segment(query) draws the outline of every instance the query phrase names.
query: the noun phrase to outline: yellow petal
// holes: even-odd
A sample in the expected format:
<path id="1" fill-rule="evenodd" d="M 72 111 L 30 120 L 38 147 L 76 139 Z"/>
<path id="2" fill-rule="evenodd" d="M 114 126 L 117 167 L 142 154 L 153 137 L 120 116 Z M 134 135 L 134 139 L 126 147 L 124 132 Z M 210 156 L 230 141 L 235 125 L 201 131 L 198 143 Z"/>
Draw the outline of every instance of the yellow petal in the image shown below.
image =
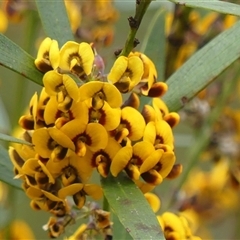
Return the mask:
<path id="1" fill-rule="evenodd" d="M 121 117 L 121 109 L 119 108 L 111 108 L 107 102 L 106 101 L 101 111 L 100 109 L 100 112 L 103 113 L 101 118 L 100 118 L 98 122 L 105 127 L 107 131 L 110 131 L 115 129 L 119 126 Z"/>
<path id="2" fill-rule="evenodd" d="M 139 158 L 143 161 L 149 157 L 150 155 L 154 154 L 155 148 L 154 150 L 154 146 L 150 143 L 145 141 L 141 141 L 134 144 L 133 149 L 133 155 Z"/>
<path id="3" fill-rule="evenodd" d="M 87 124 L 86 122 L 82 122 L 82 119 L 73 119 L 64 125 L 60 130 L 64 133 L 72 140 L 79 135 L 84 133 L 85 130 L 87 126 Z"/>
<path id="4" fill-rule="evenodd" d="M 22 167 L 22 169 L 25 175 L 26 174 L 31 176 L 35 176 L 34 175 L 40 166 L 39 167 L 38 159 L 30 158 L 32 159 L 28 159 L 24 164 Z"/>
<path id="5" fill-rule="evenodd" d="M 82 67 L 86 75 L 89 75 L 91 73 L 93 65 L 94 59 L 94 54 L 92 49 L 90 45 L 90 44 L 83 42 L 79 44 L 79 48 L 78 53 L 81 59 L 81 61 Z"/>
<path id="6" fill-rule="evenodd" d="M 44 120 L 47 125 L 54 124 L 57 119 L 58 113 L 62 111 L 58 110 L 57 105 L 58 107 L 58 103 L 55 96 L 52 96 L 48 102 L 45 108 L 44 113 Z"/>
<path id="7" fill-rule="evenodd" d="M 36 152 L 42 157 L 45 158 L 49 158 L 53 149 L 49 148 L 48 144 L 51 139 L 47 129 L 43 128 L 35 130 L 32 137 L 32 141 L 35 147 Z"/>
<path id="8" fill-rule="evenodd" d="M 122 96 L 118 89 L 113 85 L 109 83 L 104 83 L 103 88 L 103 93 L 104 93 L 106 97 L 105 101 L 113 108 L 117 108 L 121 106 L 122 104 Z"/>
<path id="9" fill-rule="evenodd" d="M 92 173 L 94 169 L 91 164 L 92 152 L 89 150 L 87 150 L 84 156 L 85 157 L 80 157 L 76 155 L 73 155 L 69 157 L 69 165 L 75 168 L 75 170 L 77 170 L 78 177 L 79 177 L 82 183 L 83 183 L 87 182 L 92 175 Z"/>
<path id="10" fill-rule="evenodd" d="M 154 109 L 160 111 L 163 117 L 167 114 L 169 113 L 168 107 L 167 106 L 163 100 L 159 98 L 153 98 L 152 102 Z"/>
<path id="11" fill-rule="evenodd" d="M 68 158 L 66 158 L 62 160 L 57 162 L 53 161 L 53 159 L 51 159 L 47 162 L 46 167 L 53 176 L 57 177 L 62 174 L 64 169 L 69 166 L 69 162 Z"/>
<path id="12" fill-rule="evenodd" d="M 160 161 L 161 165 L 161 170 L 159 172 L 164 179 L 170 172 L 173 167 L 176 158 L 174 152 L 164 152 L 162 156 Z"/>
<path id="13" fill-rule="evenodd" d="M 44 190 L 41 190 L 44 195 L 45 196 L 52 201 L 57 202 L 62 201 L 62 199 L 52 193 L 49 192 Z"/>
<path id="14" fill-rule="evenodd" d="M 84 192 L 88 195 L 92 197 L 94 200 L 98 200 L 102 198 L 103 194 L 102 188 L 98 185 L 94 184 L 85 184 L 83 188 Z"/>
<path id="15" fill-rule="evenodd" d="M 109 81 L 114 84 L 115 83 L 119 81 L 127 69 L 128 65 L 128 58 L 123 56 L 119 56 L 114 63 L 113 67 L 111 69 L 109 74 L 108 75 L 108 81 Z"/>
<path id="16" fill-rule="evenodd" d="M 144 132 L 143 139 L 143 140 L 152 143 L 150 144 L 154 144 L 156 137 L 156 129 L 155 122 L 151 121 L 146 125 Z"/>
<path id="17" fill-rule="evenodd" d="M 62 75 L 57 72 L 53 70 L 51 71 L 46 72 L 43 78 L 43 83 L 45 87 L 46 92 L 51 96 L 55 96 L 56 95 L 58 91 L 58 87 L 63 84 L 63 79 Z"/>
<path id="18" fill-rule="evenodd" d="M 101 125 L 97 123 L 89 123 L 87 126 L 86 131 L 87 139 L 86 143 L 90 149 L 90 150 L 94 152 L 100 149 L 104 149 L 107 145 L 108 141 L 108 135 L 106 129 Z"/>
<path id="19" fill-rule="evenodd" d="M 58 195 L 60 199 L 64 199 L 68 196 L 71 196 L 81 191 L 82 190 L 84 185 L 81 183 L 76 183 L 72 184 L 68 186 L 62 188 L 58 191 Z"/>
<path id="20" fill-rule="evenodd" d="M 148 192 L 150 193 L 145 193 L 144 195 L 147 200 L 149 203 L 154 213 L 156 213 L 160 208 L 161 203 L 159 197 L 155 194 Z"/>
<path id="21" fill-rule="evenodd" d="M 69 76 L 65 74 L 63 74 L 63 83 L 69 96 L 75 101 L 79 101 L 79 96 L 80 98 L 79 91 L 78 87 L 75 81 Z"/>
<path id="22" fill-rule="evenodd" d="M 104 84 L 103 82 L 95 81 L 91 81 L 93 82 L 89 82 L 84 84 L 79 88 L 80 100 L 80 101 L 84 101 L 88 99 L 93 97 L 94 95 L 95 94 L 102 90 Z"/>
<path id="23" fill-rule="evenodd" d="M 75 147 L 73 143 L 69 137 L 60 130 L 55 128 L 48 128 L 48 130 L 49 134 L 54 141 L 55 141 L 61 146 L 65 148 L 71 149 L 71 150 L 75 151 Z"/>
<path id="24" fill-rule="evenodd" d="M 112 175 L 116 177 L 119 173 L 121 171 L 126 167 L 132 157 L 133 151 L 132 147 L 128 146 L 126 146 L 119 150 L 118 152 L 113 159 L 111 165 L 110 170 L 112 174 Z"/>
<path id="25" fill-rule="evenodd" d="M 44 196 L 42 191 L 41 190 L 41 189 L 34 187 L 30 186 L 26 191 L 26 195 L 31 199 L 38 200 L 38 199 L 42 199 L 43 197 Z"/>
<path id="26" fill-rule="evenodd" d="M 70 67 L 71 61 L 74 57 L 78 57 L 79 44 L 73 41 L 69 41 L 65 43 L 60 50 L 60 60 L 59 67 L 64 70 L 70 70 Z"/>
<path id="27" fill-rule="evenodd" d="M 173 150 L 174 144 L 174 139 L 171 127 L 169 125 L 166 121 L 162 120 L 163 121 L 157 121 L 156 124 L 156 137 L 155 144 L 159 143 L 169 145 Z"/>
<path id="28" fill-rule="evenodd" d="M 128 59 L 128 68 L 132 73 L 131 79 L 131 83 L 129 89 L 130 90 L 137 85 L 140 81 L 143 74 L 143 64 L 142 60 L 138 57 L 137 56 L 133 56 Z"/>
<path id="29" fill-rule="evenodd" d="M 53 69 L 57 69 L 59 65 L 60 61 L 60 55 L 59 51 L 58 42 L 56 40 L 52 40 L 50 47 L 49 54 L 49 59 L 51 64 L 53 68 Z"/>
<path id="30" fill-rule="evenodd" d="M 163 151 L 161 150 L 157 150 L 155 151 L 147 158 L 146 158 L 140 168 L 140 172 L 141 174 L 150 170 L 150 169 L 154 168 L 155 165 L 159 162 L 161 157 L 162 157 Z"/>
<path id="31" fill-rule="evenodd" d="M 127 123 L 126 126 L 129 131 L 129 133 L 128 138 L 133 141 L 136 141 L 142 138 L 144 132 L 145 126 L 145 122 L 143 116 L 135 109 L 130 107 L 126 107 L 122 109 L 122 112 L 121 123 Z"/>

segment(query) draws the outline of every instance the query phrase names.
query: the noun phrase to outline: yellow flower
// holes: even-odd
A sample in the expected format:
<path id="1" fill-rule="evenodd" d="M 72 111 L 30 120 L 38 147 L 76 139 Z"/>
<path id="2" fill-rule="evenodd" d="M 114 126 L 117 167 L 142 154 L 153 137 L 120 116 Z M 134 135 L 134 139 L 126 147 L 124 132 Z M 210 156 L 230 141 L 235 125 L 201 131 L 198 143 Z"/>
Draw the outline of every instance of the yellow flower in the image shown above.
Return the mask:
<path id="1" fill-rule="evenodd" d="M 143 139 L 151 143 L 152 143 L 156 148 L 158 144 L 162 144 L 169 145 L 169 146 L 172 150 L 174 147 L 174 140 L 172 130 L 168 123 L 167 122 L 163 120 L 159 120 L 154 122 L 152 121 L 147 124 L 145 129 Z"/>
<path id="2" fill-rule="evenodd" d="M 90 100 L 86 100 L 85 102 L 89 111 L 89 122 L 94 122 L 98 123 L 102 125 L 106 128 L 107 131 L 110 131 L 115 129 L 119 126 L 121 117 L 121 109 L 119 108 L 111 108 L 108 102 L 104 102 L 104 104 L 102 108 L 98 109 L 94 109 L 94 108 L 91 103 L 92 101 L 92 99 L 88 99 Z"/>
<path id="3" fill-rule="evenodd" d="M 102 177 L 107 177 L 108 173 L 109 173 L 110 167 L 112 160 L 118 151 L 120 150 L 121 146 L 120 144 L 116 142 L 116 140 L 110 137 L 108 140 L 108 144 L 105 149 L 102 149 L 92 153 L 89 159 L 91 159 L 91 163 L 93 167 L 96 167 L 99 173 Z"/>
<path id="4" fill-rule="evenodd" d="M 100 150 L 98 149 L 103 149 L 107 146 L 108 140 L 108 135 L 106 130 L 101 124 L 97 123 L 88 123 L 88 124 L 81 121 L 81 119 L 75 119 L 65 124 L 61 129 L 61 131 L 65 134 L 71 139 L 75 146 L 75 150 L 76 154 L 80 156 L 84 156 L 86 152 L 87 148 L 88 148 L 93 152 Z"/>
<path id="5" fill-rule="evenodd" d="M 121 94 L 115 86 L 109 83 L 101 82 L 97 81 L 94 81 L 86 83 L 79 88 L 80 96 L 80 101 L 84 101 L 89 99 L 92 98 L 92 101 L 91 106 L 96 110 L 98 110 L 102 108 L 104 104 L 104 102 L 106 102 L 113 108 L 117 108 L 121 106 L 122 102 L 122 98 Z"/>
<path id="6" fill-rule="evenodd" d="M 59 129 L 53 128 L 41 128 L 34 131 L 32 138 L 33 143 L 35 147 L 36 152 L 42 157 L 45 158 L 50 158 L 54 160 L 54 161 L 58 161 L 63 159 L 70 154 L 69 149 L 70 149 L 75 152 L 75 147 L 73 143 L 69 137 L 61 131 Z"/>
<path id="7" fill-rule="evenodd" d="M 56 162 L 52 160 L 50 160 L 46 163 L 46 167 L 51 174 L 54 178 L 58 178 L 61 177 L 61 179 L 63 186 L 67 186 L 71 184 L 76 182 L 80 182 L 85 183 L 91 176 L 93 170 L 90 159 L 92 155 L 91 154 L 88 150 L 84 158 L 76 155 L 75 154 L 68 157 L 59 162 Z"/>
<path id="8" fill-rule="evenodd" d="M 43 78 L 43 85 L 44 83 L 46 93 L 50 96 L 56 96 L 58 104 L 58 109 L 64 112 L 69 110 L 72 104 L 72 101 L 79 101 L 79 91 L 78 87 L 76 83 L 71 77 L 66 74 L 60 74 L 53 70 L 46 73 Z"/>
<path id="9" fill-rule="evenodd" d="M 167 177 L 173 167 L 175 160 L 175 155 L 174 153 L 168 145 L 165 145 L 160 148 L 154 152 L 146 159 L 144 161 L 140 167 L 140 170 L 141 176 L 146 182 L 150 184 L 157 185 L 161 183 L 163 179 Z M 162 149 L 166 148 L 165 151 Z"/>
<path id="10" fill-rule="evenodd" d="M 133 52 L 135 53 L 130 53 L 129 56 L 137 56 L 142 60 L 144 69 L 143 74 L 139 83 L 135 88 L 135 90 L 140 89 L 141 94 L 146 96 L 153 97 L 159 97 L 161 96 L 167 91 L 168 87 L 166 83 L 162 82 L 157 82 L 157 72 L 154 64 L 145 54 L 138 52 Z"/>
<path id="11" fill-rule="evenodd" d="M 40 45 L 37 55 L 37 57 L 34 62 L 37 68 L 44 73 L 53 69 L 57 69 L 59 65 L 60 59 L 58 43 L 56 40 L 53 40 L 48 37 L 44 39 Z"/>
<path id="12" fill-rule="evenodd" d="M 63 125 L 70 121 L 74 119 L 82 119 L 81 121 L 85 123 L 89 122 L 88 121 L 88 109 L 87 105 L 83 102 L 79 101 L 78 102 L 74 101 L 72 103 L 70 109 L 66 111 L 62 111 L 58 109 L 58 104 L 57 100 L 55 96 L 52 96 L 48 102 L 47 103 L 44 112 L 44 120 L 47 126 L 50 125 L 55 124 L 55 127 L 60 129 Z"/>
<path id="13" fill-rule="evenodd" d="M 42 210 L 47 211 L 53 214 L 58 217 L 62 217 L 69 213 L 70 210 L 68 205 L 66 201 L 55 194 L 58 190 L 58 186 L 56 185 L 51 185 L 49 191 L 47 191 L 31 186 L 25 190 L 26 194 L 31 200 L 32 198 L 31 206 L 33 209 L 38 210 Z"/>
<path id="14" fill-rule="evenodd" d="M 132 141 L 136 141 L 142 138 L 145 127 L 145 123 L 144 119 L 140 113 L 135 109 L 131 107 L 124 107 L 121 112 L 121 119 L 120 124 L 115 130 L 111 131 L 110 135 L 113 137 L 120 143 L 127 138 L 131 140 Z"/>
<path id="15" fill-rule="evenodd" d="M 90 45 L 90 44 L 83 42 L 79 44 L 79 43 L 71 41 L 69 41 L 64 44 L 60 50 L 60 62 L 59 66 L 62 70 L 66 71 L 70 71 L 74 73 L 84 80 L 86 79 L 88 75 L 90 75 L 92 70 L 94 59 L 94 53 Z"/>
<path id="16" fill-rule="evenodd" d="M 58 195 L 61 199 L 65 199 L 68 196 L 73 196 L 74 203 L 75 203 L 78 208 L 82 208 L 85 203 L 86 199 L 86 195 L 91 196 L 94 200 L 98 200 L 102 197 L 103 193 L 102 194 L 102 189 L 99 185 L 93 184 L 89 184 L 75 183 L 68 186 L 62 188 L 58 191 Z"/>
<path id="17" fill-rule="evenodd" d="M 116 59 L 116 60 L 108 75 L 108 80 L 112 83 L 118 88 L 120 92 L 125 93 L 131 91 L 140 81 L 142 77 L 144 69 L 142 60 L 138 57 L 137 56 L 133 56 L 127 57 L 121 56 Z"/>
<path id="18" fill-rule="evenodd" d="M 43 163 L 39 160 L 35 158 L 30 158 L 23 164 L 22 169 L 23 173 L 29 176 L 34 178 L 36 182 L 41 189 L 44 189 L 46 185 L 50 184 L 48 183 L 54 184 L 55 182 L 55 180 L 49 171 Z M 29 180 L 29 185 L 31 185 L 30 181 Z"/>
<path id="19" fill-rule="evenodd" d="M 116 177 L 119 173 L 120 171 L 125 170 L 128 175 L 131 179 L 138 180 L 140 176 L 140 168 L 143 162 L 152 155 L 155 150 L 152 144 L 148 142 L 141 141 L 141 142 L 136 143 L 133 147 L 131 146 L 126 146 L 120 149 L 115 156 L 112 161 L 112 163 L 110 169 L 112 175 Z"/>

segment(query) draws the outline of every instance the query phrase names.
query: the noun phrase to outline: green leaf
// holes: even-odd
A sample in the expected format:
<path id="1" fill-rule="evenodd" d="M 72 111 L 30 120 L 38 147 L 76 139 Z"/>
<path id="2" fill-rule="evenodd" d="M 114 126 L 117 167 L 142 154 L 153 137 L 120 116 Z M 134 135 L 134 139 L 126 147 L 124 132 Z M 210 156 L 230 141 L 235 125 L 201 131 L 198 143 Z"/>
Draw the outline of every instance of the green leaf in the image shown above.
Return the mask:
<path id="1" fill-rule="evenodd" d="M 158 74 L 158 80 L 160 81 L 164 81 L 165 57 L 166 43 L 165 34 L 165 23 L 166 11 L 162 9 L 159 9 L 153 17 L 149 25 L 148 31 L 147 31 L 141 47 L 140 52 L 144 52 L 154 63 Z"/>
<path id="2" fill-rule="evenodd" d="M 34 60 L 32 56 L 31 56 L 27 53 L 21 48 L 5 36 L 2 34 L 0 34 L 0 65 L 1 65 L 10 69 L 31 80 L 36 83 L 40 85 L 44 85 L 42 84 L 42 80 L 43 74 L 39 71 L 38 71 L 34 64 Z"/>
<path id="3" fill-rule="evenodd" d="M 240 22 L 237 22 L 234 26 L 220 34 L 198 51 L 179 69 L 172 75 L 170 77 L 167 81 L 169 89 L 167 93 L 163 96 L 163 100 L 164 100 L 171 111 L 176 111 L 183 107 L 185 102 L 189 101 L 191 99 L 199 92 L 203 89 L 209 84 L 221 73 L 233 63 L 240 57 L 240 46 L 239 42 L 240 32 Z"/>
<path id="4" fill-rule="evenodd" d="M 74 40 L 74 37 L 72 33 L 71 28 L 67 14 L 65 5 L 63 0 L 53 1 L 49 1 L 35 0 L 42 23 L 45 32 L 47 36 L 58 41 L 58 42 L 61 47 L 65 42 L 72 40 Z"/>
<path id="5" fill-rule="evenodd" d="M 16 138 L 12 136 L 1 133 L 0 134 L 0 140 L 11 142 L 13 142 L 21 144 L 30 145 L 32 146 L 32 144 L 24 140 Z"/>
<path id="6" fill-rule="evenodd" d="M 236 16 L 240 16 L 240 5 L 234 4 L 235 3 L 226 2 L 215 0 L 200 1 L 198 0 L 185 0 L 181 1 L 177 0 L 168 0 L 170 1 L 177 4 L 183 5 L 189 7 L 197 8 L 201 8 L 210 10 L 225 14 L 235 15 Z"/>
<path id="7" fill-rule="evenodd" d="M 104 194 L 110 205 L 113 211 L 118 217 L 125 229 L 130 235 L 134 239 L 165 239 L 162 232 L 158 221 L 156 217 L 149 204 L 140 190 L 123 172 L 116 177 L 110 176 L 101 179 Z"/>
<path id="8" fill-rule="evenodd" d="M 8 152 L 5 148 L 0 145 L 0 180 L 8 184 L 14 186 L 12 187 L 20 188 L 21 190 L 20 181 L 13 179 L 14 174 L 13 171 L 13 166 L 9 157 Z"/>

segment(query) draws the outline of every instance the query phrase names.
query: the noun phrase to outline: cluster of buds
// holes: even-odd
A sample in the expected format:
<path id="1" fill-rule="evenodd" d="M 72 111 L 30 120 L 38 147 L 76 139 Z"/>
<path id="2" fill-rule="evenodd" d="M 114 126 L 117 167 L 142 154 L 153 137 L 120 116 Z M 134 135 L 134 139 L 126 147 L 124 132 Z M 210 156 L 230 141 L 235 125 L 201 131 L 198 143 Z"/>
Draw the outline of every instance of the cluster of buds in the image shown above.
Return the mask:
<path id="1" fill-rule="evenodd" d="M 174 144 L 172 129 L 179 121 L 179 114 L 170 111 L 160 98 L 167 90 L 167 85 L 162 82 L 157 82 L 157 75 L 155 67 L 151 60 L 142 53 L 134 52 L 127 56 L 118 57 L 108 75 L 103 75 L 99 70 L 96 61 L 96 53 L 92 45 L 84 42 L 80 43 L 71 41 L 67 42 L 59 49 L 58 42 L 47 37 L 40 46 L 35 64 L 38 69 L 44 73 L 43 80 L 44 87 L 39 96 L 35 92 L 29 104 L 29 112 L 19 119 L 19 124 L 23 130 L 22 137 L 30 145 L 18 145 L 10 147 L 9 154 L 14 166 L 16 178 L 23 180 L 23 189 L 31 200 L 31 205 L 34 209 L 48 211 L 56 217 L 63 217 L 71 215 L 71 209 L 67 197 L 71 196 L 76 206 L 80 209 L 85 205 L 86 196 L 90 196 L 95 200 L 102 198 L 102 190 L 101 186 L 89 182 L 94 169 L 104 178 L 111 174 L 116 177 L 121 171 L 125 171 L 128 176 L 136 183 L 143 192 L 149 191 L 162 182 L 165 177 L 173 178 L 181 172 L 181 167 L 175 163 Z M 153 98 L 152 105 L 145 105 L 140 113 L 138 109 L 140 104 L 139 95 L 145 95 Z M 131 93 L 123 102 L 122 93 Z"/>

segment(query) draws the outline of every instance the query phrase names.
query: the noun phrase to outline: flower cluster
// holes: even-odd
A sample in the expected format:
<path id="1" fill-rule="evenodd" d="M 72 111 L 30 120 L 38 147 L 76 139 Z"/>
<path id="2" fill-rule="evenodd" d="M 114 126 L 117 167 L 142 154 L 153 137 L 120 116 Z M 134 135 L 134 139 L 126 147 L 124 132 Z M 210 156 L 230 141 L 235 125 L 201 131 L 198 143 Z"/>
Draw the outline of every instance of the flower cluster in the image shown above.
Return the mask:
<path id="1" fill-rule="evenodd" d="M 24 191 L 31 200 L 31 205 L 34 209 L 47 211 L 58 217 L 71 216 L 71 210 L 67 197 L 71 196 L 76 206 L 80 209 L 84 206 L 87 195 L 96 200 L 102 197 L 102 190 L 100 186 L 89 182 L 95 168 L 104 179 L 111 173 L 115 178 L 121 171 L 125 171 L 128 176 L 136 183 L 143 192 L 147 192 L 162 182 L 165 177 L 172 178 L 177 176 L 181 171 L 181 167 L 175 164 L 174 143 L 172 129 L 179 121 L 179 114 L 169 111 L 166 105 L 160 98 L 167 90 L 167 85 L 162 82 L 157 82 L 157 73 L 154 65 L 148 57 L 141 53 L 135 52 L 126 57 L 122 56 L 118 57 L 106 78 L 100 71 L 96 62 L 99 58 L 92 45 L 84 42 L 80 43 L 71 41 L 67 42 L 59 49 L 58 42 L 47 37 L 40 46 L 35 64 L 38 69 L 44 73 L 43 80 L 44 87 L 39 96 L 36 92 L 30 101 L 28 113 L 19 118 L 19 124 L 23 130 L 22 138 L 30 143 L 30 145 L 18 145 L 10 148 L 9 153 L 15 169 L 16 177 L 22 179 Z M 153 97 L 152 106 L 146 105 L 139 111 L 139 95 Z M 124 102 L 121 93 L 131 93 Z"/>

